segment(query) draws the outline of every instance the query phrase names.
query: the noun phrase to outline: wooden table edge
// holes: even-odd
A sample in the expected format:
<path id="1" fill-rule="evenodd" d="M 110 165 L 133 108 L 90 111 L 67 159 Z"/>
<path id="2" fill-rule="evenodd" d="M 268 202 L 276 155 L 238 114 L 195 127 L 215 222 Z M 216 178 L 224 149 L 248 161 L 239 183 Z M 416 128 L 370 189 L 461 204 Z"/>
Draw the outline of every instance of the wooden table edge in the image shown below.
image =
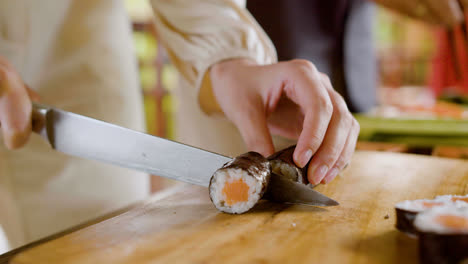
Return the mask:
<path id="1" fill-rule="evenodd" d="M 7 264 L 17 255 L 31 248 L 41 245 L 45 243 L 59 238 L 77 231 L 112 218 L 122 214 L 145 203 L 145 201 L 149 199 L 153 201 L 162 199 L 169 196 L 173 193 L 181 189 L 185 188 L 189 184 L 179 184 L 175 186 L 170 187 L 155 194 L 151 196 L 145 200 L 137 202 L 103 215 L 94 219 L 90 220 L 78 225 L 59 232 L 35 241 L 29 243 L 19 247 L 0 255 L 0 264 Z"/>

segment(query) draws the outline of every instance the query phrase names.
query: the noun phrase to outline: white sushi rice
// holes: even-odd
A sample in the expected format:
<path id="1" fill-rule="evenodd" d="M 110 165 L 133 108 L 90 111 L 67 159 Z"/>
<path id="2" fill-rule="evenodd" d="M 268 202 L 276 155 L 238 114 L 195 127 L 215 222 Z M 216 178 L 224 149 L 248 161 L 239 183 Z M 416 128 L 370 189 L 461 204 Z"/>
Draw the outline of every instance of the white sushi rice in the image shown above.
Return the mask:
<path id="1" fill-rule="evenodd" d="M 252 176 L 247 173 L 247 171 L 240 169 L 221 169 L 216 172 L 213 177 L 214 177 L 210 187 L 210 195 L 215 207 L 224 212 L 238 214 L 245 212 L 252 208 L 260 199 L 260 194 L 262 190 L 262 183 Z M 223 193 L 223 189 L 226 183 L 229 183 L 240 179 L 244 179 L 242 180 L 249 186 L 248 197 L 248 201 L 244 202 L 238 202 L 230 206 L 227 204 L 225 194 Z"/>
<path id="2" fill-rule="evenodd" d="M 443 206 L 452 205 L 460 207 L 461 206 L 468 205 L 468 203 L 464 201 L 457 201 L 455 202 L 451 199 L 456 198 L 467 198 L 468 195 L 463 196 L 459 195 L 442 195 L 437 197 L 434 199 L 425 199 L 411 200 L 407 200 L 400 202 L 395 205 L 396 208 L 412 212 L 416 212 L 416 213 L 425 211 L 434 207 L 438 207 Z M 426 203 L 441 203 L 441 205 L 436 205 L 432 207 L 428 207 L 423 204 Z"/>
<path id="3" fill-rule="evenodd" d="M 294 181 L 298 181 L 299 176 L 298 172 L 296 168 L 284 162 L 278 161 L 271 161 L 270 163 L 272 167 L 272 172 L 279 175 L 285 176 L 285 177 Z"/>
<path id="4" fill-rule="evenodd" d="M 442 196 L 437 196 L 434 200 L 438 201 L 449 202 L 453 202 L 453 200 L 451 199 L 455 198 L 468 199 L 468 195 L 440 195 Z M 467 203 L 468 202 L 462 201 L 458 201 L 461 202 Z"/>
<path id="5" fill-rule="evenodd" d="M 452 205 L 448 205 L 439 207 L 435 207 L 431 209 L 417 215 L 414 224 L 416 228 L 420 231 L 426 232 L 430 232 L 444 234 L 468 234 L 468 228 L 464 229 L 459 229 L 451 227 L 445 226 L 438 222 L 436 220 L 439 215 L 446 215 L 459 216 L 464 218 L 468 220 L 468 208 L 467 203 L 457 201 Z"/>
<path id="6" fill-rule="evenodd" d="M 400 202 L 395 205 L 396 208 L 412 212 L 416 212 L 416 213 L 428 210 L 428 207 L 425 206 L 424 203 L 428 203 L 439 202 L 443 203 L 441 206 L 445 205 L 449 203 L 453 203 L 450 201 L 446 202 L 442 201 L 436 201 L 432 199 L 421 199 L 417 200 L 407 200 Z M 438 206 L 433 206 L 436 207 Z"/>

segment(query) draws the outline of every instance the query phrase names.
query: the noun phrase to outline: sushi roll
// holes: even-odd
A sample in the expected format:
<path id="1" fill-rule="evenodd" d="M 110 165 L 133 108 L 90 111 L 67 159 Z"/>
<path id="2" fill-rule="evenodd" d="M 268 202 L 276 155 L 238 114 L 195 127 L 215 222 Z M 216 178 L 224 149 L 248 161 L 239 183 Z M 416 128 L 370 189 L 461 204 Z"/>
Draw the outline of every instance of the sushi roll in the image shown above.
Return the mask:
<path id="1" fill-rule="evenodd" d="M 294 163 L 293 158 L 293 154 L 296 146 L 294 145 L 292 146 L 277 152 L 267 158 L 270 162 L 272 168 L 272 172 L 276 174 L 287 178 L 293 181 L 298 182 L 304 184 L 308 184 L 307 173 L 307 166 L 300 168 Z"/>
<path id="2" fill-rule="evenodd" d="M 399 203 L 395 205 L 397 219 L 396 226 L 399 230 L 412 235 L 416 234 L 416 232 L 413 223 L 416 216 L 419 213 L 426 211 L 435 207 L 451 205 L 458 207 L 463 207 L 464 205 L 468 205 L 468 195 L 463 196 L 461 195 L 441 195 L 443 196 L 438 196 L 434 199 L 428 199 L 410 200 L 404 201 Z"/>
<path id="3" fill-rule="evenodd" d="M 248 152 L 235 158 L 216 171 L 211 178 L 209 188 L 210 199 L 218 210 L 232 214 L 239 214 L 249 211 L 260 200 L 267 189 L 270 177 L 271 167 L 269 161 L 259 153 L 253 152 Z"/>
<path id="4" fill-rule="evenodd" d="M 414 220 L 417 214 L 437 206 L 442 206 L 448 202 L 426 199 L 420 199 L 418 200 L 408 200 L 400 202 L 395 205 L 396 215 L 396 228 L 401 231 L 411 235 L 415 235 L 416 231 L 414 227 Z"/>
<path id="5" fill-rule="evenodd" d="M 435 263 L 439 264 L 450 263 L 468 263 L 468 208 L 465 203 L 456 202 L 459 204 L 437 207 L 422 213 L 418 214 L 414 222 L 417 231 L 419 236 L 419 247 L 420 263 Z"/>

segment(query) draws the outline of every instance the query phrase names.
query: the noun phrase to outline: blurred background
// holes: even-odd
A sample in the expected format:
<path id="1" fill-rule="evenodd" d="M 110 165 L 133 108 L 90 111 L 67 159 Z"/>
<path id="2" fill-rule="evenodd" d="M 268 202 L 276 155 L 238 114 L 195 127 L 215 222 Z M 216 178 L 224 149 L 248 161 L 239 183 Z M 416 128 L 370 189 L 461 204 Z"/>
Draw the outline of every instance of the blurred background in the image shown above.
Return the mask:
<path id="1" fill-rule="evenodd" d="M 437 49 L 437 29 L 428 25 L 397 14 L 379 6 L 375 21 L 375 45 L 378 56 L 378 69 L 380 78 L 378 89 L 378 106 L 368 113 L 356 115 L 361 125 L 360 141 L 357 148 L 363 150 L 391 151 L 423 154 L 457 158 L 468 158 L 468 125 L 465 105 L 466 103 L 464 92 L 456 87 L 438 87 L 431 73 L 438 60 Z M 178 82 L 178 75 L 175 68 L 170 63 L 162 46 L 158 43 L 152 23 L 152 11 L 147 0 L 126 0 L 126 5 L 133 23 L 135 45 L 138 57 L 142 92 L 144 97 L 148 133 L 171 139 L 174 139 L 174 116 L 178 103 L 171 93 Z M 169 183 L 155 179 L 153 185 L 154 191 Z"/>

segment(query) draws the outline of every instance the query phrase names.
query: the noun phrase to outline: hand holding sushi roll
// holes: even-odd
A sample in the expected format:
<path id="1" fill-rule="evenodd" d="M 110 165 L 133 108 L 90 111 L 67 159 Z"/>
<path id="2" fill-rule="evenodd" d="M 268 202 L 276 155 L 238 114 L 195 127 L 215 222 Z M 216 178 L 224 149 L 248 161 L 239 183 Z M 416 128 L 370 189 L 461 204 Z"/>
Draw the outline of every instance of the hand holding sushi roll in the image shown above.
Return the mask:
<path id="1" fill-rule="evenodd" d="M 213 96 L 217 104 L 216 110 L 222 113 L 237 126 L 249 150 L 258 152 L 265 156 L 271 155 L 274 151 L 271 134 L 298 140 L 297 146 L 294 152 L 294 161 L 299 167 L 303 168 L 310 162 L 308 169 L 308 180 L 313 184 L 330 182 L 349 161 L 354 151 L 359 131 L 359 125 L 349 111 L 342 97 L 334 90 L 328 77 L 317 70 L 311 62 L 304 60 L 295 60 L 262 66 L 258 65 L 248 59 L 236 59 L 222 62 L 212 67 L 210 73 Z"/>

